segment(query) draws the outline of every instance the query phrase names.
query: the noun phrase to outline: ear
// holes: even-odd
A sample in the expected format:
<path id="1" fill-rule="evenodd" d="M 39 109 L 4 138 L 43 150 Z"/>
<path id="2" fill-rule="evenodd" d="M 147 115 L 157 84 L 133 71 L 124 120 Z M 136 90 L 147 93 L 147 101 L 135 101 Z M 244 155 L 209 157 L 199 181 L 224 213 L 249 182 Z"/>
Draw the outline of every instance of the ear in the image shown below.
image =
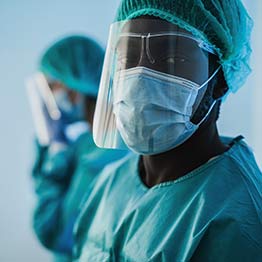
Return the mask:
<path id="1" fill-rule="evenodd" d="M 213 99 L 217 100 L 217 99 L 221 98 L 226 94 L 229 89 L 226 82 L 222 69 L 220 69 L 217 74 L 216 77 L 216 82 L 213 89 Z"/>

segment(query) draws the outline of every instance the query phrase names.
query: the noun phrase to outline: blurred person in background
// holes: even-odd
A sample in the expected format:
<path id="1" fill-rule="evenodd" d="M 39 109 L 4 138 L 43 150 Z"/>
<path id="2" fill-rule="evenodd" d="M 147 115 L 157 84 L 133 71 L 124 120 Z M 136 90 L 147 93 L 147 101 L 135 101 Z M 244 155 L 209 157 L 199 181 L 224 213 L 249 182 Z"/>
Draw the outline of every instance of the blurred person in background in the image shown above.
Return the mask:
<path id="1" fill-rule="evenodd" d="M 34 76 L 31 80 L 29 89 L 33 92 L 40 94 L 41 99 L 36 103 L 37 96 L 31 96 L 31 101 L 38 109 L 34 110 L 35 122 L 38 122 L 36 145 L 36 157 L 32 173 L 37 200 L 33 218 L 33 227 L 38 238 L 43 245 L 55 254 L 55 261 L 71 261 L 73 242 L 73 227 L 79 212 L 80 204 L 85 195 L 88 195 L 94 185 L 100 171 L 109 163 L 117 160 L 124 156 L 127 151 L 116 151 L 98 148 L 94 143 L 91 132 L 93 123 L 93 117 L 99 85 L 101 72 L 104 56 L 104 51 L 98 43 L 88 37 L 75 35 L 63 38 L 51 45 L 44 53 L 40 61 L 39 73 Z M 34 82 L 37 90 L 33 90 Z"/>
<path id="2" fill-rule="evenodd" d="M 207 262 L 262 261 L 262 175 L 256 163 L 252 152 L 241 135 L 234 138 L 220 136 L 216 124 L 219 117 L 220 105 L 230 92 L 236 92 L 244 83 L 251 70 L 249 66 L 250 49 L 250 36 L 253 23 L 240 0 L 122 0 L 115 21 L 111 26 L 110 35 L 94 121 L 93 137 L 97 144 L 106 148 L 122 148 L 126 146 L 136 153 L 125 158 L 107 167 L 100 176 L 80 215 L 76 229 L 75 261 L 98 261 L 173 262 L 192 261 Z"/>

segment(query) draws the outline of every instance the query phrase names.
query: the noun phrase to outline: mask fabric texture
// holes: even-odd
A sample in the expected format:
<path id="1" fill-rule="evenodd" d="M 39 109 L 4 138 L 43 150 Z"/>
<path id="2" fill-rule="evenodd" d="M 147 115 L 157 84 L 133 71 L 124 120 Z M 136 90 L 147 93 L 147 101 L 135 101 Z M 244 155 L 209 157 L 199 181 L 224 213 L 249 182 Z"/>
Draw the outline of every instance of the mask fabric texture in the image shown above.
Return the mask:
<path id="1" fill-rule="evenodd" d="M 213 76 L 201 86 L 189 80 L 159 72 L 143 67 L 138 67 L 121 71 L 117 77 L 117 83 L 115 83 L 116 88 L 113 87 L 114 113 L 116 117 L 116 125 L 124 141 L 129 148 L 139 154 L 152 155 L 167 151 L 180 145 L 193 135 L 200 124 L 193 124 L 190 120 L 192 113 L 192 109 L 197 97 L 198 91 L 210 81 Z"/>

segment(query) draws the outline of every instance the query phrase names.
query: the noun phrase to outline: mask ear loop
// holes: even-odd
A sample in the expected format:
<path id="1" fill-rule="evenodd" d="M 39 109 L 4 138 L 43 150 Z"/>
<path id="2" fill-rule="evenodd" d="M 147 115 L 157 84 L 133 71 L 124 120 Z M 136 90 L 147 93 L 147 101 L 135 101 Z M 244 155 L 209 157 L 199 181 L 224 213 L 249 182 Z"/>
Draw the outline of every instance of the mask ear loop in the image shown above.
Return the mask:
<path id="1" fill-rule="evenodd" d="M 222 66 L 220 64 L 218 67 L 211 76 L 211 77 L 206 80 L 198 89 L 199 90 L 208 84 L 215 76 L 218 72 Z"/>
<path id="2" fill-rule="evenodd" d="M 218 100 L 214 100 L 210 107 L 208 111 L 204 117 L 202 119 L 197 125 L 200 126 L 207 118 L 211 112 L 215 105 L 217 101 Z"/>
<path id="3" fill-rule="evenodd" d="M 220 97 L 219 99 L 215 99 L 211 105 L 207 113 L 206 114 L 197 125 L 200 126 L 207 118 L 211 112 L 218 100 L 222 99 Z M 222 66 L 220 64 L 219 66 L 214 72 L 209 79 L 200 86 L 198 90 L 199 90 L 208 84 L 215 76 L 218 72 Z"/>

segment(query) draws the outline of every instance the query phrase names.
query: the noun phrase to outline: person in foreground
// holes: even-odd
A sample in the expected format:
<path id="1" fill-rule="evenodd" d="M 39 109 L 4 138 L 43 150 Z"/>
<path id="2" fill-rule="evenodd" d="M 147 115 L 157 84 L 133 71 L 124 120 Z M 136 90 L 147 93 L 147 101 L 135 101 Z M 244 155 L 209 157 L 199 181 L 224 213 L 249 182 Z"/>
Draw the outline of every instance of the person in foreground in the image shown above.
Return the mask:
<path id="1" fill-rule="evenodd" d="M 136 153 L 125 158 L 107 167 L 99 178 L 94 189 L 84 204 L 75 229 L 74 261 L 129 261 L 141 262 L 222 261 L 226 262 L 239 261 L 262 261 L 262 175 L 256 163 L 252 152 L 241 136 L 233 138 L 219 136 L 216 124 L 221 103 L 229 93 L 237 91 L 244 83 L 249 73 L 250 41 L 252 22 L 240 0 L 164 0 L 122 0 L 118 10 L 115 23 L 112 24 L 95 115 L 93 132 L 95 141 L 99 147 L 122 148 L 126 146 Z"/>
<path id="2" fill-rule="evenodd" d="M 81 200 L 91 191 L 100 172 L 108 163 L 115 161 L 126 155 L 126 151 L 119 151 L 98 148 L 94 143 L 91 131 L 96 100 L 104 56 L 104 51 L 97 42 L 86 36 L 72 35 L 58 40 L 47 49 L 41 58 L 39 71 L 43 74 L 41 79 L 38 72 L 36 81 L 45 82 L 52 92 L 48 102 L 53 96 L 61 117 L 57 119 L 52 119 L 47 110 L 47 104 L 43 105 L 44 117 L 48 128 L 49 142 L 43 146 L 37 138 L 36 145 L 36 158 L 32 172 L 37 199 L 37 204 L 34 211 L 33 224 L 36 235 L 42 244 L 55 253 L 55 261 L 72 261 L 73 237 L 73 227 L 79 211 Z M 40 89 L 44 89 L 44 84 Z"/>

